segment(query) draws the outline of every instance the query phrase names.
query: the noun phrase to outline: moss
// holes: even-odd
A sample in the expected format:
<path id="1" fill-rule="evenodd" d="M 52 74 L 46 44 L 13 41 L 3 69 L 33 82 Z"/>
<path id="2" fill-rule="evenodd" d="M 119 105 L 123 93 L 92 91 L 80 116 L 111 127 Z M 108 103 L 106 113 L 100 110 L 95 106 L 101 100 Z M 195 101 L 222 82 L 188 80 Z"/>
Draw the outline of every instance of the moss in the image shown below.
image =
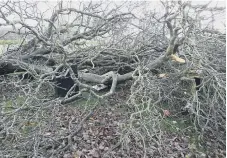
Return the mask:
<path id="1" fill-rule="evenodd" d="M 166 54 L 169 55 L 173 54 L 174 52 L 173 53 L 174 49 L 174 46 L 173 45 L 169 45 L 166 51 Z"/>
<path id="2" fill-rule="evenodd" d="M 6 112 L 10 112 L 12 110 L 13 106 L 13 101 L 11 100 L 9 100 L 3 103 L 3 111 Z"/>
<path id="3" fill-rule="evenodd" d="M 19 96 L 18 96 L 13 100 L 8 100 L 4 102 L 3 103 L 3 111 L 6 112 L 10 112 L 15 108 L 19 107 L 23 105 L 25 101 L 25 97 Z"/>
<path id="4" fill-rule="evenodd" d="M 16 99 L 17 104 L 21 106 L 22 105 L 23 105 L 25 101 L 25 97 L 20 96 L 19 95 Z"/>

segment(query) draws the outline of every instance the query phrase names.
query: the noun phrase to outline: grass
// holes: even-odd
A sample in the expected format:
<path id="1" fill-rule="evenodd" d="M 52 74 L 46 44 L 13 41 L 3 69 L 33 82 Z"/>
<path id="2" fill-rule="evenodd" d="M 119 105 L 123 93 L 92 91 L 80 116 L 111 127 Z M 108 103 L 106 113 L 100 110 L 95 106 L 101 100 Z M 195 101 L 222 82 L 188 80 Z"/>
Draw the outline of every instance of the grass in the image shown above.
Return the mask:
<path id="1" fill-rule="evenodd" d="M 200 132 L 197 132 L 192 121 L 191 120 L 189 116 L 187 117 L 182 117 L 174 118 L 168 117 L 163 119 L 161 124 L 163 130 L 169 133 L 182 135 L 186 137 L 188 137 L 189 143 L 189 148 L 192 153 L 199 152 L 206 152 L 206 148 L 204 144 L 205 143 L 203 139 L 201 137 L 199 133 Z"/>
<path id="2" fill-rule="evenodd" d="M 193 125 L 190 119 L 191 118 L 175 118 L 167 117 L 169 118 L 164 118 L 162 121 L 163 129 L 170 132 L 175 133 L 181 133 L 189 130 L 194 127 L 193 126 Z"/>
<path id="3" fill-rule="evenodd" d="M 161 123 L 161 128 L 165 131 L 169 133 L 175 134 L 179 134 L 177 135 L 188 137 L 189 144 L 188 145 L 191 152 L 192 153 L 199 152 L 203 152 L 203 154 L 206 150 L 206 148 L 204 144 L 204 140 L 201 138 L 200 134 L 196 129 L 192 119 L 189 115 L 181 115 L 177 116 L 172 116 L 164 118 L 163 119 Z M 163 103 L 161 107 L 163 109 L 167 109 L 171 110 L 173 108 L 169 107 L 168 103 Z"/>
<path id="4" fill-rule="evenodd" d="M 91 108 L 95 106 L 94 105 L 100 104 L 99 99 L 98 99 L 90 94 L 89 92 L 84 92 L 82 95 L 82 97 L 71 103 L 68 104 L 72 107 L 79 108 L 81 110 L 88 110 L 93 109 Z"/>
<path id="5" fill-rule="evenodd" d="M 2 53 L 4 53 L 9 45 L 16 45 L 21 43 L 23 41 L 19 40 L 0 40 L 0 57 Z"/>
<path id="6" fill-rule="evenodd" d="M 18 96 L 14 99 L 16 100 L 8 100 L 4 102 L 3 103 L 3 111 L 6 112 L 11 112 L 15 107 L 19 107 L 23 105 L 25 100 L 25 98 L 21 96 Z"/>
<path id="7" fill-rule="evenodd" d="M 6 45 L 13 44 L 17 44 L 21 43 L 21 40 L 0 40 L 0 45 Z"/>

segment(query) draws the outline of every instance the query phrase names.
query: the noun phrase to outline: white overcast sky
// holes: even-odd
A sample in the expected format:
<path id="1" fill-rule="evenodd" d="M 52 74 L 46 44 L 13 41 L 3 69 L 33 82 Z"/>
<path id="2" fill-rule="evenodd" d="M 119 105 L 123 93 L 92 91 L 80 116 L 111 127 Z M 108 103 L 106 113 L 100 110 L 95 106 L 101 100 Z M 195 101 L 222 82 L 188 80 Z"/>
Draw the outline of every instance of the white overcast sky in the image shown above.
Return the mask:
<path id="1" fill-rule="evenodd" d="M 215 20 L 214 25 L 215 23 L 215 28 L 221 31 L 223 31 L 227 28 L 225 28 L 226 20 L 226 13 L 223 13 L 223 14 L 215 16 Z M 147 3 L 146 7 L 142 10 L 145 11 L 143 12 L 148 11 L 146 12 L 151 11 L 155 9 L 158 11 L 162 12 L 163 10 L 163 8 L 161 8 L 160 1 L 156 0 L 154 1 L 150 1 L 148 0 Z M 206 4 L 206 3 L 210 2 L 209 6 L 211 7 L 213 6 L 222 7 L 226 7 L 226 1 L 212 1 L 204 0 L 202 1 L 192 0 L 192 4 L 198 5 L 202 4 Z M 56 5 L 58 1 L 48 0 L 50 1 L 44 1 L 45 3 L 42 2 L 41 1 L 39 6 L 42 11 L 46 10 L 50 7 L 56 6 Z M 73 0 L 72 2 L 71 0 L 73 8 L 74 7 L 77 7 L 79 3 L 79 1 L 77 0 Z M 123 1 L 116 0 L 112 2 L 119 4 L 123 3 Z M 138 0 L 130 0 L 133 2 L 138 2 Z M 138 15 L 141 12 L 137 10 L 136 11 Z M 209 14 L 208 13 L 208 12 L 204 12 L 203 15 Z M 84 0 L 84 2 L 89 2 L 88 0 Z M 69 1 L 63 1 L 67 4 L 66 2 L 70 2 Z M 95 2 L 94 0 L 93 2 Z"/>
<path id="2" fill-rule="evenodd" d="M 46 18 L 50 17 L 52 12 L 51 10 L 56 6 L 59 1 L 47 0 L 39 0 L 38 3 L 38 9 L 42 12 L 46 11 L 46 13 L 45 18 Z M 141 10 L 135 10 L 137 16 L 138 14 L 138 16 L 143 12 L 148 12 L 153 10 L 156 9 L 156 11 L 163 12 L 163 8 L 161 8 L 160 2 L 156 0 L 157 1 L 147 1 L 147 5 Z M 221 31 L 223 31 L 227 28 L 225 28 L 226 20 L 226 13 L 221 14 L 223 15 L 219 15 L 215 16 L 215 28 Z M 226 6 L 226 2 L 224 1 L 211 1 L 210 5 L 208 6 L 213 6 L 224 7 Z M 63 4 L 67 5 L 70 5 L 70 3 L 66 3 L 68 2 L 72 2 L 71 3 L 71 7 L 78 7 L 79 2 L 81 2 L 82 1 L 74 0 L 68 1 L 70 0 L 66 1 L 63 1 Z M 193 0 L 192 3 L 193 4 L 197 5 L 198 4 L 204 4 L 210 1 L 204 0 L 206 1 L 197 1 Z M 119 4 L 123 3 L 123 1 L 113 1 L 113 3 Z M 29 25 L 30 23 L 32 26 L 33 21 L 29 21 Z M 134 2 L 138 2 L 139 1 L 133 0 L 130 1 Z M 83 2 L 91 2 L 87 0 L 87 1 L 84 0 Z M 204 14 L 204 15 L 209 13 L 206 12 L 202 13 Z M 123 11 L 126 11 L 125 8 L 122 8 Z M 99 2 L 97 1 L 92 1 L 95 2 Z M 0 21 L 1 22 L 2 22 L 1 18 Z M 11 17 L 14 19 L 16 18 Z M 33 2 L 35 1 L 30 1 Z M 104 1 L 106 0 L 102 0 Z M 111 8 L 111 5 L 110 6 Z"/>

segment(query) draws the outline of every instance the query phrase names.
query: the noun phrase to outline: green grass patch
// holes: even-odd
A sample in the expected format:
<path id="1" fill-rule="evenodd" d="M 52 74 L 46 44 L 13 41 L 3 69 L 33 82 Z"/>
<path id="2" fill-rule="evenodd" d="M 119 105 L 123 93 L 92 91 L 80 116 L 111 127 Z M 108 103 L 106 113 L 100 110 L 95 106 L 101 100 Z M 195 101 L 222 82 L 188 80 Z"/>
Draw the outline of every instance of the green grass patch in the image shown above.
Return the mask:
<path id="1" fill-rule="evenodd" d="M 100 104 L 99 99 L 94 96 L 88 92 L 83 92 L 82 95 L 82 97 L 78 99 L 71 103 L 69 103 L 69 106 L 77 108 L 81 110 L 88 110 L 93 109 L 91 108 L 95 106 L 94 105 Z"/>
<path id="2" fill-rule="evenodd" d="M 169 133 L 182 135 L 188 137 L 189 143 L 189 148 L 193 154 L 195 151 L 204 152 L 206 151 L 205 143 L 199 132 L 195 129 L 195 127 L 192 121 L 189 116 L 187 117 L 182 117 L 174 118 L 168 117 L 163 119 L 161 123 L 161 126 L 163 130 Z"/>
<path id="3" fill-rule="evenodd" d="M 0 45 L 4 45 L 17 44 L 21 43 L 21 40 L 0 40 Z"/>
<path id="4" fill-rule="evenodd" d="M 25 100 L 25 98 L 21 96 L 17 96 L 14 100 L 8 100 L 4 102 L 3 103 L 3 111 L 7 113 L 7 112 L 11 112 L 12 111 L 16 108 L 18 108 L 24 104 Z"/>
<path id="5" fill-rule="evenodd" d="M 163 119 L 161 125 L 162 123 L 162 128 L 166 131 L 175 133 L 179 133 L 184 132 L 191 129 L 192 127 L 193 129 L 193 125 L 189 117 L 184 118 L 178 117 L 180 118 L 174 118 L 168 117 Z"/>

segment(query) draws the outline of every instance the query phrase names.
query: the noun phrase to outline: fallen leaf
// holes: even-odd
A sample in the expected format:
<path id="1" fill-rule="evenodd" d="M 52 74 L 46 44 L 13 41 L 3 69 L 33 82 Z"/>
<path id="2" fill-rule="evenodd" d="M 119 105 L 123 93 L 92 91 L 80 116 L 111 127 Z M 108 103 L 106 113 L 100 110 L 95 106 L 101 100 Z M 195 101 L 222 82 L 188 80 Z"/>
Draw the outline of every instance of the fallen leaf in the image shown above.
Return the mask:
<path id="1" fill-rule="evenodd" d="M 166 117 L 170 116 L 170 111 L 168 110 L 163 110 L 163 114 L 165 118 Z"/>

